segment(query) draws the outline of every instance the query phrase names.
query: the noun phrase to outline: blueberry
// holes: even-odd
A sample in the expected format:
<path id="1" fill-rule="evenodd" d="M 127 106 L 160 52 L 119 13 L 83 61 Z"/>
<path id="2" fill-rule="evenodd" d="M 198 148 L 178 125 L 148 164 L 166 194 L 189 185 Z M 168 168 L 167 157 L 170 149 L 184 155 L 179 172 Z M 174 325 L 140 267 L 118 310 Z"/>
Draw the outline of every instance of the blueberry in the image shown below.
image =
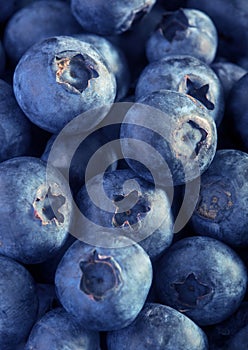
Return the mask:
<path id="1" fill-rule="evenodd" d="M 86 0 L 71 0 L 71 11 L 83 28 L 85 30 L 92 33 L 99 34 L 104 36 L 108 35 L 119 34 L 128 30 L 132 26 L 134 22 L 138 20 L 151 10 L 156 1 L 157 0 L 133 0 L 131 3 L 129 0 L 125 0 L 121 2 L 115 0 L 111 0 L 107 2 L 89 2 Z"/>
<path id="2" fill-rule="evenodd" d="M 123 236 L 117 236 L 115 240 L 112 240 L 112 248 L 103 248 L 99 246 L 90 245 L 78 240 L 68 249 L 61 261 L 56 271 L 55 282 L 58 297 L 61 303 L 66 310 L 77 318 L 81 325 L 88 329 L 102 331 L 115 330 L 126 326 L 132 322 L 141 310 L 144 304 L 151 285 L 152 277 L 152 266 L 149 257 L 142 248 L 131 240 Z M 104 234 L 108 234 L 107 230 Z"/>
<path id="3" fill-rule="evenodd" d="M 137 349 L 142 350 L 150 349 L 159 350 L 208 350 L 208 343 L 207 338 L 203 331 L 192 321 L 184 315 L 171 307 L 156 303 L 146 303 L 144 307 L 132 324 L 120 330 L 109 332 L 107 333 L 108 350 L 124 350 L 126 349 L 133 350 Z"/>
<path id="4" fill-rule="evenodd" d="M 111 41 L 106 38 L 99 35 L 93 34 L 86 33 L 82 34 L 78 34 L 74 35 L 74 37 L 85 42 L 92 44 L 101 53 L 104 58 L 109 69 L 115 76 L 117 85 L 117 92 L 116 99 L 117 101 L 123 98 L 126 94 L 128 90 L 130 83 L 130 74 L 128 65 L 127 60 L 122 50 L 116 45 L 114 45 Z"/>
<path id="5" fill-rule="evenodd" d="M 216 324 L 224 320 L 237 310 L 243 299 L 246 291 L 247 283 L 247 273 L 244 264 L 235 251 L 225 244 L 215 239 L 208 237 L 193 236 L 186 238 L 180 240 L 171 246 L 163 255 L 157 266 L 155 280 L 158 296 L 161 303 L 172 307 L 180 311 L 201 326 Z"/>
<path id="6" fill-rule="evenodd" d="M 34 281 L 29 272 L 21 265 L 15 261 L 7 257 L 0 255 L 0 307 L 1 311 L 0 316 L 0 346 L 2 350 L 12 350 L 21 342 L 25 341 L 36 319 L 38 310 L 38 300 Z"/>
<path id="7" fill-rule="evenodd" d="M 142 177 L 153 183 L 154 179 L 148 171 L 140 163 L 144 164 L 156 177 L 155 182 L 159 185 L 164 186 L 181 185 L 196 178 L 208 168 L 214 156 L 216 150 L 217 136 L 215 121 L 209 115 L 206 109 L 196 100 L 182 93 L 166 90 L 161 90 L 152 93 L 140 99 L 130 108 L 125 117 L 121 129 L 121 141 L 122 151 L 130 167 Z M 132 162 L 138 157 L 140 162 Z"/>
<path id="8" fill-rule="evenodd" d="M 232 0 L 228 1 L 224 0 L 217 0 L 213 1 L 205 0 L 197 1 L 199 0 L 188 0 L 187 5 L 188 7 L 197 9 L 203 11 L 206 15 L 210 16 L 216 27 L 218 32 L 218 55 L 222 56 L 233 62 L 235 62 L 243 56 L 243 57 L 247 56 L 248 46 L 248 26 L 247 17 L 248 11 L 247 0 Z"/>
<path id="9" fill-rule="evenodd" d="M 229 350 L 234 350 L 247 349 L 248 347 L 248 324 L 244 327 L 237 333 L 231 338 L 227 345 L 226 349 Z"/>
<path id="10" fill-rule="evenodd" d="M 170 55 L 147 65 L 139 77 L 135 91 L 135 95 L 137 100 L 152 92 L 164 89 L 176 91 L 187 94 L 196 99 L 206 107 L 210 115 L 214 118 L 215 122 L 219 125 L 222 119 L 224 112 L 224 98 L 222 86 L 217 76 L 209 66 L 200 60 L 192 56 L 180 55 Z"/>
<path id="11" fill-rule="evenodd" d="M 87 330 L 71 315 L 67 313 L 62 307 L 56 308 L 45 314 L 33 327 L 25 347 L 25 350 L 31 350 L 35 349 L 44 350 L 50 349 L 57 350 L 78 349 L 89 350 L 100 350 L 99 341 L 99 333 L 91 330 Z"/>
<path id="12" fill-rule="evenodd" d="M 17 156 L 28 155 L 31 151 L 31 124 L 18 105 L 14 96 L 12 87 L 9 84 L 2 80 L 0 80 L 0 122 L 1 126 L 0 131 L 0 162 Z"/>
<path id="13" fill-rule="evenodd" d="M 53 133 L 57 133 L 70 121 L 75 117 L 84 112 L 106 104 L 110 104 L 114 101 L 116 92 L 116 82 L 113 74 L 109 72 L 102 57 L 94 47 L 89 44 L 68 36 L 59 36 L 46 39 L 33 45 L 21 58 L 15 70 L 14 77 L 14 92 L 18 103 L 24 112 L 30 120 L 41 128 Z M 104 114 L 97 119 L 88 117 L 86 123 L 86 130 L 94 126 L 104 118 Z"/>
<path id="14" fill-rule="evenodd" d="M 17 157 L 0 163 L 0 242 L 0 253 L 11 257 L 21 262 L 29 264 L 41 262 L 52 256 L 63 244 L 67 236 L 71 219 L 71 212 L 72 206 L 69 191 L 65 180 L 60 173 L 51 167 L 47 168 L 45 163 L 38 158 L 30 157 Z"/>
<path id="15" fill-rule="evenodd" d="M 9 58 L 12 62 L 16 64 L 24 53 L 28 49 L 34 44 L 39 41 L 46 38 L 57 35 L 68 35 L 81 32 L 82 29 L 71 13 L 69 4 L 59 1 L 44 0 L 42 1 L 35 1 L 15 12 L 6 25 L 4 33 L 4 45 Z"/>
<path id="16" fill-rule="evenodd" d="M 248 179 L 248 154 L 242 151 L 229 149 L 231 150 L 218 150 L 210 166 L 201 178 L 201 186 L 198 203 L 191 218 L 191 222 L 195 231 L 200 235 L 206 235 L 220 240 L 232 246 L 237 247 L 248 246 L 247 227 L 248 223 L 247 219 L 248 215 L 248 210 L 246 204 L 248 200 L 247 177 Z"/>
<path id="17" fill-rule="evenodd" d="M 124 235 L 139 243 L 147 253 L 151 259 L 157 259 L 166 248 L 171 244 L 173 237 L 173 222 L 169 199 L 165 191 L 160 188 L 155 188 L 152 184 L 145 181 L 130 169 L 112 171 L 97 175 L 88 181 L 79 191 L 76 200 L 79 208 L 84 217 L 83 223 L 80 216 L 77 224 L 79 237 L 86 241 L 92 239 L 92 227 L 100 228 L 97 242 L 104 242 L 105 238 L 100 236 L 104 233 L 101 228 L 110 228 L 114 237 L 119 234 Z M 101 195 L 100 191 L 101 187 L 105 190 Z"/>
<path id="18" fill-rule="evenodd" d="M 166 11 L 163 15 L 159 24 L 156 30 L 152 32 L 146 46 L 146 53 L 147 57 L 150 62 L 160 59 L 169 55 L 179 54 L 186 55 L 191 55 L 209 64 L 214 60 L 217 48 L 218 41 L 217 32 L 214 24 L 209 16 L 203 12 L 198 10 L 182 8 L 176 11 Z"/>
<path id="19" fill-rule="evenodd" d="M 236 82 L 244 76 L 247 72 L 247 70 L 236 64 L 229 62 L 222 61 L 218 62 L 215 62 L 211 64 L 211 68 L 214 70 L 218 77 L 223 87 L 225 97 L 226 101 L 232 88 L 235 82 Z"/>
<path id="20" fill-rule="evenodd" d="M 242 143 L 243 150 L 248 150 L 247 128 L 248 112 L 247 87 L 248 89 L 248 72 L 243 77 L 238 80 L 233 86 L 229 94 L 229 98 L 226 107 L 226 113 L 229 118 L 229 123 L 232 127 L 232 131 L 236 133 Z"/>

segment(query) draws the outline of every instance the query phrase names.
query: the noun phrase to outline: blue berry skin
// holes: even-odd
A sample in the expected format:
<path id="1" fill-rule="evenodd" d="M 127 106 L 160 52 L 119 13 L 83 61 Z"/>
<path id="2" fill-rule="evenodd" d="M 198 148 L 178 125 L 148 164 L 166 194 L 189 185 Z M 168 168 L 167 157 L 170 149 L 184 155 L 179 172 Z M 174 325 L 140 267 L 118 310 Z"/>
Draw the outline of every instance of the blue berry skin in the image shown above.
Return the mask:
<path id="1" fill-rule="evenodd" d="M 216 324 L 223 321 L 238 309 L 245 295 L 247 284 L 247 272 L 244 264 L 236 252 L 228 246 L 220 241 L 209 237 L 194 236 L 179 240 L 169 248 L 162 257 L 158 265 L 155 278 L 155 282 L 159 300 L 163 304 L 170 306 L 180 311 L 190 318 L 200 326 L 204 326 Z"/>
<path id="2" fill-rule="evenodd" d="M 0 318 L 0 346 L 1 350 L 13 350 L 20 343 L 26 340 L 33 325 L 36 320 L 38 309 L 38 301 L 35 284 L 33 279 L 29 272 L 21 265 L 17 262 L 7 257 L 0 255 L 0 307 L 1 311 Z"/>
<path id="3" fill-rule="evenodd" d="M 146 54 L 149 62 L 155 61 L 169 55 L 181 54 L 184 55 L 191 55 L 199 59 L 208 64 L 212 63 L 215 57 L 218 43 L 217 31 L 213 22 L 209 16 L 203 12 L 195 9 L 190 9 L 182 8 L 178 10 L 170 12 L 165 12 L 162 17 L 160 23 L 155 31 L 151 35 L 146 44 Z"/>
<path id="4" fill-rule="evenodd" d="M 247 70 L 246 70 L 237 64 L 235 64 L 231 62 L 219 61 L 220 62 L 216 62 L 212 63 L 210 67 L 212 68 L 218 77 L 222 85 L 224 93 L 225 98 L 226 102 L 233 85 L 247 73 Z"/>
<path id="5" fill-rule="evenodd" d="M 24 350 L 35 350 L 33 349 L 46 350 L 50 349 L 57 350 L 79 349 L 86 350 L 100 350 L 100 346 L 99 333 L 95 331 L 87 330 L 71 315 L 66 312 L 63 308 L 59 307 L 45 314 L 33 327 L 26 344 Z"/>
<path id="6" fill-rule="evenodd" d="M 61 35 L 70 35 L 75 33 L 79 33 L 82 29 L 71 13 L 69 4 L 65 2 L 48 0 L 36 1 L 22 8 L 13 15 L 8 22 L 5 28 L 4 35 L 4 45 L 9 59 L 15 64 L 17 63 L 26 50 L 39 41 L 52 36 Z"/>
<path id="7" fill-rule="evenodd" d="M 138 349 L 143 350 L 151 349 L 156 350 L 208 350 L 208 343 L 207 338 L 203 331 L 192 321 L 184 315 L 171 307 L 156 303 L 146 303 L 144 307 L 132 324 L 120 330 L 108 332 L 107 336 L 108 350 L 123 350 L 127 349 L 132 350 Z"/>
<path id="8" fill-rule="evenodd" d="M 217 151 L 213 161 L 210 166 L 201 178 L 201 185 L 198 202 L 191 218 L 191 223 L 195 232 L 200 235 L 209 236 L 220 240 L 234 247 L 248 247 L 247 227 L 248 223 L 248 209 L 246 204 L 248 200 L 247 182 L 248 160 L 248 154 L 244 152 L 237 150 L 226 149 Z"/>
<path id="9" fill-rule="evenodd" d="M 165 89 L 185 93 L 198 100 L 201 104 L 205 106 L 209 113 L 215 121 L 218 126 L 222 119 L 224 112 L 224 97 L 222 85 L 214 71 L 206 64 L 200 60 L 192 56 L 182 55 L 173 55 L 161 59 L 147 65 L 139 77 L 136 87 L 135 94 L 137 100 L 155 91 Z"/>
<path id="10" fill-rule="evenodd" d="M 198 9 L 210 16 L 216 27 L 218 32 L 218 55 L 224 57 L 230 61 L 235 62 L 243 56 L 243 57 L 247 56 L 248 48 L 248 24 L 247 19 L 248 11 L 247 0 L 229 0 L 231 1 L 221 0 L 212 1 L 204 0 L 199 1 L 197 0 L 188 0 L 187 7 Z"/>
<path id="11" fill-rule="evenodd" d="M 248 349 L 248 324 L 244 327 L 237 333 L 231 338 L 227 345 L 226 349 L 229 350 L 233 350 Z"/>
<path id="12" fill-rule="evenodd" d="M 46 39 L 34 45 L 23 55 L 15 69 L 14 76 L 14 92 L 18 103 L 29 119 L 35 124 L 41 128 L 53 133 L 57 133 L 69 122 L 75 117 L 82 113 L 91 109 L 110 104 L 114 101 L 116 93 L 116 81 L 114 75 L 108 69 L 103 58 L 92 45 L 69 36 L 58 36 Z M 95 118 L 88 118 L 85 122 L 85 126 L 86 130 L 91 128 L 104 118 L 104 113 Z"/>
<path id="13" fill-rule="evenodd" d="M 229 98 L 226 107 L 226 113 L 229 117 L 229 121 L 232 123 L 233 129 L 239 138 L 242 144 L 243 150 L 248 151 L 247 125 L 248 115 L 248 101 L 247 97 L 248 81 L 248 72 L 243 77 L 238 80 L 233 86 L 229 94 Z"/>
<path id="14" fill-rule="evenodd" d="M 99 35 L 88 33 L 84 33 L 82 34 L 78 34 L 74 35 L 74 37 L 84 42 L 87 42 L 91 44 L 101 53 L 104 58 L 109 69 L 115 76 L 117 85 L 116 101 L 118 101 L 126 96 L 130 85 L 130 70 L 128 66 L 127 60 L 125 56 L 123 51 L 118 46 L 113 44 L 110 40 Z"/>
<path id="15" fill-rule="evenodd" d="M 132 0 L 134 1 L 125 0 L 121 2 L 114 0 L 110 0 L 107 2 L 100 1 L 94 2 L 90 2 L 87 0 L 71 0 L 71 9 L 72 13 L 83 28 L 86 31 L 104 36 L 116 34 L 120 34 L 128 30 L 133 24 L 150 11 L 157 0 Z"/>
<path id="16" fill-rule="evenodd" d="M 17 156 L 21 156 L 30 154 L 31 150 L 31 124 L 27 117 L 24 114 L 17 103 L 11 85 L 0 79 L 0 126 L 1 124 L 0 133 L 0 162 Z"/>
<path id="17" fill-rule="evenodd" d="M 45 163 L 36 157 L 17 157 L 9 160 L 5 161 L 0 164 L 0 228 L 0 254 L 6 255 L 23 263 L 30 264 L 41 262 L 52 256 L 63 244 L 67 236 L 71 219 L 71 210 L 72 206 L 70 196 L 70 192 L 64 179 L 60 173 L 50 166 L 48 170 Z"/>
<path id="18" fill-rule="evenodd" d="M 155 188 L 152 184 L 145 181 L 130 169 L 124 169 L 109 172 L 95 176 L 86 183 L 77 194 L 76 201 L 80 210 L 87 219 L 82 222 L 78 221 L 78 227 L 84 227 L 81 230 L 83 239 L 87 241 L 87 236 L 92 237 L 92 222 L 96 225 L 100 225 L 98 241 L 102 240 L 104 243 L 105 237 L 100 235 L 104 233 L 101 228 L 112 228 L 112 235 L 124 235 L 139 243 L 147 253 L 152 260 L 157 259 L 168 246 L 172 243 L 173 235 L 173 221 L 169 199 L 166 193 L 163 189 Z M 102 185 L 105 192 L 102 196 L 98 192 Z M 94 197 L 98 198 L 99 203 L 94 203 Z M 108 201 L 112 204 L 108 207 Z"/>
<path id="19" fill-rule="evenodd" d="M 128 325 L 132 322 L 141 310 L 144 304 L 150 288 L 152 280 L 152 266 L 149 257 L 142 248 L 131 240 L 123 236 L 118 236 L 112 243 L 112 248 L 104 248 L 87 244 L 78 240 L 68 249 L 61 261 L 56 271 L 55 282 L 58 297 L 63 307 L 70 313 L 75 316 L 78 320 L 85 328 L 98 331 L 106 331 L 119 329 Z"/>
<path id="20" fill-rule="evenodd" d="M 152 93 L 138 100 L 127 113 L 123 121 L 120 134 L 122 151 L 130 167 L 144 179 L 153 182 L 154 180 L 150 173 L 141 163 L 132 161 L 138 155 L 143 164 L 151 171 L 155 172 L 157 184 L 161 186 L 171 186 L 173 181 L 174 185 L 181 185 L 196 178 L 206 170 L 211 163 L 215 154 L 217 141 L 216 125 L 213 119 L 197 100 L 193 99 L 185 94 L 167 90 L 161 90 Z M 143 142 L 151 146 L 155 151 L 159 152 L 162 158 L 155 154 L 151 157 L 149 147 L 145 152 Z M 142 140 L 142 144 L 135 142 L 130 145 L 130 140 Z M 168 165 L 168 170 L 163 166 Z"/>

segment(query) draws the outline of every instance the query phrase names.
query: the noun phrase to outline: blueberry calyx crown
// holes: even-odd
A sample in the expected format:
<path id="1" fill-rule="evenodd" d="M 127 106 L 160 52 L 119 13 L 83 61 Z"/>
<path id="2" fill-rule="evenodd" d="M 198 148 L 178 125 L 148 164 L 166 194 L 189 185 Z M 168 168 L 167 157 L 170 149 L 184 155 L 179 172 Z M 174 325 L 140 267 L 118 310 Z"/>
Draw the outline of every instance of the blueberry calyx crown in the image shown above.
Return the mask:
<path id="1" fill-rule="evenodd" d="M 103 300 L 110 292 L 115 292 L 120 289 L 122 285 L 121 270 L 117 262 L 111 256 L 107 256 L 99 254 L 95 248 L 91 253 L 87 260 L 80 262 L 80 268 L 82 272 L 82 275 L 80 283 L 80 289 L 89 296 L 92 300 L 99 301 Z"/>
<path id="2" fill-rule="evenodd" d="M 196 209 L 197 214 L 202 217 L 213 221 L 218 222 L 224 215 L 229 216 L 234 202 L 232 193 L 233 193 L 232 189 L 227 189 L 225 184 L 220 181 L 211 182 L 207 184 L 202 186 L 200 194 L 198 203 Z"/>
<path id="3" fill-rule="evenodd" d="M 202 103 L 208 110 L 214 110 L 214 104 L 207 98 L 207 94 L 209 90 L 209 84 L 206 84 L 198 87 L 187 75 L 186 78 L 186 93 Z"/>
<path id="4" fill-rule="evenodd" d="M 164 13 L 158 29 L 165 38 L 171 43 L 176 36 L 177 32 L 184 31 L 186 31 L 189 27 L 190 26 L 187 17 L 182 9 L 177 10 L 179 11 L 174 11 L 170 12 L 170 11 Z"/>
<path id="5" fill-rule="evenodd" d="M 147 198 L 141 195 L 136 189 L 125 195 L 118 195 L 114 197 L 114 204 L 116 207 L 115 213 L 112 219 L 113 226 L 118 227 L 127 227 L 132 229 L 135 231 L 139 230 L 141 223 L 142 218 L 150 211 L 150 204 Z"/>
<path id="6" fill-rule="evenodd" d="M 178 295 L 178 300 L 182 305 L 191 308 L 195 308 L 193 307 L 197 306 L 198 302 L 203 299 L 207 296 L 211 294 L 212 290 L 208 285 L 203 283 L 196 277 L 194 273 L 190 273 L 184 280 L 172 283 L 172 287 L 174 288 Z"/>
<path id="7" fill-rule="evenodd" d="M 87 58 L 80 54 L 76 54 L 71 57 L 55 57 L 56 81 L 57 82 L 74 91 L 74 92 L 81 93 L 88 87 L 91 79 L 94 78 L 98 78 L 99 76 L 98 72 L 94 68 Z"/>
<path id="8" fill-rule="evenodd" d="M 34 214 L 37 219 L 41 220 L 42 225 L 46 225 L 54 222 L 58 225 L 64 223 L 64 215 L 60 211 L 61 207 L 65 204 L 66 200 L 63 195 L 59 194 L 52 193 L 52 187 L 58 187 L 54 184 L 47 187 L 46 185 L 42 185 L 38 188 L 35 199 L 33 203 Z"/>

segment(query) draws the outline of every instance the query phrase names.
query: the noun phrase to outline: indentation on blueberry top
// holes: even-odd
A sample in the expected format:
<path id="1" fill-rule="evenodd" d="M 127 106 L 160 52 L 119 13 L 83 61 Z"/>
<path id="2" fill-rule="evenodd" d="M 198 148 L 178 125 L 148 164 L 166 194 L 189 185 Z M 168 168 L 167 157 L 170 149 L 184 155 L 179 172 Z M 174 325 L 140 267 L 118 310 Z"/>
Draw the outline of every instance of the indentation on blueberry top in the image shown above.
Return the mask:
<path id="1" fill-rule="evenodd" d="M 176 38 L 176 34 L 181 31 L 186 31 L 189 26 L 188 18 L 187 17 L 182 9 L 180 9 L 177 11 L 169 12 L 165 12 L 159 25 L 159 30 L 168 41 L 171 42 Z"/>
<path id="2" fill-rule="evenodd" d="M 49 187 L 42 185 L 37 191 L 35 200 L 33 203 L 34 213 L 35 217 L 41 220 L 42 225 L 46 225 L 54 221 L 57 225 L 64 223 L 64 215 L 60 211 L 61 207 L 65 204 L 66 200 L 64 196 L 60 194 L 56 194 L 52 193 L 51 185 Z"/>
<path id="3" fill-rule="evenodd" d="M 226 215 L 230 215 L 230 210 L 233 206 L 233 202 L 234 204 L 233 198 L 232 191 L 226 188 L 225 184 L 220 181 L 212 182 L 202 186 L 196 210 L 197 214 L 207 219 L 217 222 Z"/>
<path id="4" fill-rule="evenodd" d="M 186 93 L 199 101 L 209 110 L 214 110 L 215 106 L 208 98 L 207 96 L 209 89 L 209 84 L 207 84 L 200 86 L 194 82 L 187 76 L 186 77 Z"/>
<path id="5" fill-rule="evenodd" d="M 61 57 L 63 58 L 55 57 L 56 67 L 56 81 L 61 84 L 65 84 L 67 86 L 80 93 L 82 93 L 89 85 L 90 80 L 93 78 L 98 78 L 99 76 L 98 72 L 94 68 L 88 61 L 88 60 L 84 58 L 82 54 L 77 54 L 71 57 Z"/>
<path id="6" fill-rule="evenodd" d="M 139 230 L 141 225 L 141 221 L 146 215 L 150 210 L 150 204 L 147 198 L 141 195 L 136 189 L 125 195 L 118 195 L 114 197 L 114 204 L 116 207 L 115 213 L 112 219 L 113 226 L 118 227 L 129 227 L 135 231 Z"/>
<path id="7" fill-rule="evenodd" d="M 212 292 L 212 288 L 211 288 L 206 284 L 202 282 L 196 277 L 194 273 L 190 273 L 184 280 L 172 283 L 171 285 L 175 290 L 177 293 L 178 297 L 178 301 L 183 305 L 187 307 L 193 308 L 193 307 L 197 306 L 198 302 L 203 299 L 207 296 Z"/>
<path id="8" fill-rule="evenodd" d="M 201 128 L 197 123 L 192 120 L 188 120 L 187 122 L 182 124 L 174 133 L 175 145 L 175 149 L 178 156 L 185 156 L 192 159 L 196 157 L 199 153 L 202 146 L 206 139 L 208 134 L 205 129 Z"/>
<path id="9" fill-rule="evenodd" d="M 80 283 L 80 289 L 89 296 L 92 300 L 99 301 L 105 297 L 107 293 L 116 291 L 122 286 L 121 272 L 120 268 L 116 261 L 110 256 L 105 256 L 98 253 L 96 249 L 91 252 L 91 253 L 86 261 L 81 261 L 79 265 L 82 272 L 82 275 Z"/>

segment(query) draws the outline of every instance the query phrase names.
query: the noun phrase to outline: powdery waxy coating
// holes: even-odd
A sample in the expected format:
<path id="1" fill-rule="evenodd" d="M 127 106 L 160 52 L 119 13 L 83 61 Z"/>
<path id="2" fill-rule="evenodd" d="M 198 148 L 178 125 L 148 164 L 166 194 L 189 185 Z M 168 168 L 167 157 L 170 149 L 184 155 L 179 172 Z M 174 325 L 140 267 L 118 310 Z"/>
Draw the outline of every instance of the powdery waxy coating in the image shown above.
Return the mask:
<path id="1" fill-rule="evenodd" d="M 1 163 L 0 170 L 0 254 L 6 255 L 23 263 L 32 264 L 41 262 L 52 256 L 64 243 L 67 237 L 72 214 L 71 212 L 72 208 L 70 193 L 65 180 L 60 173 L 51 167 L 47 168 L 46 163 L 35 157 L 16 157 Z"/>
<path id="2" fill-rule="evenodd" d="M 160 302 L 170 306 L 180 311 L 201 326 L 213 325 L 223 321 L 238 309 L 244 297 L 247 286 L 247 271 L 243 262 L 236 252 L 226 245 L 218 240 L 208 237 L 193 236 L 179 240 L 166 251 L 159 262 L 156 272 L 155 281 L 156 288 Z"/>
<path id="3" fill-rule="evenodd" d="M 203 12 L 195 9 L 190 9 L 182 8 L 178 10 L 170 12 L 165 12 L 158 27 L 151 35 L 146 44 L 146 53 L 147 57 L 150 62 L 158 60 L 169 55 L 179 54 L 186 55 L 191 55 L 199 59 L 208 64 L 209 64 L 214 60 L 216 53 L 218 41 L 217 31 L 213 22 L 210 17 Z"/>
<path id="4" fill-rule="evenodd" d="M 88 0 L 71 0 L 71 9 L 72 13 L 81 25 L 83 29 L 89 32 L 105 36 L 107 35 L 120 34 L 128 30 L 134 22 L 138 20 L 151 10 L 157 0 L 124 0 L 120 2 L 115 0 L 89 2 Z"/>
<path id="5" fill-rule="evenodd" d="M 53 133 L 57 133 L 69 122 L 75 117 L 84 112 L 101 106 L 110 104 L 114 101 L 116 93 L 116 81 L 114 76 L 107 67 L 103 58 L 93 46 L 87 43 L 68 36 L 59 36 L 46 39 L 34 45 L 23 55 L 15 69 L 13 86 L 15 95 L 18 103 L 24 112 L 30 120 L 41 128 Z M 98 117 L 101 120 L 93 120 L 85 121 L 86 129 L 92 128 L 104 118 L 104 114 Z"/>
<path id="6" fill-rule="evenodd" d="M 98 225 L 99 231 L 95 233 L 95 240 L 102 245 L 106 244 L 111 246 L 111 241 L 104 237 L 104 228 L 112 228 L 112 240 L 117 235 L 124 235 L 140 244 L 152 260 L 157 259 L 165 249 L 169 247 L 172 242 L 173 236 L 173 219 L 171 211 L 171 204 L 166 192 L 161 188 L 156 188 L 151 184 L 142 179 L 134 172 L 130 169 L 124 170 L 117 170 L 98 175 L 89 180 L 79 191 L 76 198 L 77 205 L 84 216 L 82 221 L 79 215 L 77 226 L 78 237 L 82 236 L 83 241 L 87 241 L 93 238 L 92 227 Z M 105 193 L 100 196 L 99 189 L 103 186 Z"/>
<path id="7" fill-rule="evenodd" d="M 27 342 L 25 346 L 24 350 L 46 350 L 50 349 L 57 350 L 77 350 L 81 349 L 86 350 L 100 350 L 100 341 L 98 332 L 87 330 L 71 315 L 66 312 L 63 308 L 59 307 L 52 310 L 47 313 L 40 319 L 36 322 L 31 331 Z"/>
<path id="8" fill-rule="evenodd" d="M 157 185 L 164 186 L 181 185 L 196 178 L 200 175 L 208 168 L 212 161 L 216 151 L 217 137 L 216 125 L 212 117 L 210 117 L 206 109 L 195 99 L 185 94 L 167 90 L 161 90 L 152 93 L 138 100 L 136 104 L 127 112 L 122 125 L 120 134 L 122 151 L 130 167 L 139 175 L 149 181 L 153 182 L 154 180 L 143 164 L 151 171 L 155 173 Z M 142 164 L 132 161 L 132 159 L 136 159 L 137 154 Z M 144 150 L 145 143 L 152 147 L 150 149 Z M 135 140 L 143 141 L 137 143 Z"/>
<path id="9" fill-rule="evenodd" d="M 104 248 L 90 245 L 78 240 L 68 249 L 61 261 L 56 271 L 55 282 L 57 294 L 61 303 L 66 310 L 77 318 L 77 319 L 85 328 L 93 330 L 104 331 L 119 329 L 128 325 L 133 321 L 143 307 L 151 285 L 152 279 L 152 266 L 149 257 L 141 247 L 137 244 L 125 237 L 118 236 L 116 239 L 116 247 L 110 248 Z M 127 245 L 125 247 L 119 248 L 121 242 Z"/>
<path id="10" fill-rule="evenodd" d="M 202 235 L 209 236 L 220 240 L 232 246 L 239 247 L 248 246 L 248 237 L 247 233 L 248 219 L 248 210 L 247 206 L 248 196 L 248 187 L 247 183 L 248 173 L 248 154 L 238 150 L 217 150 L 213 161 L 210 166 L 201 178 L 201 186 L 199 195 L 199 199 L 194 212 L 191 218 L 191 223 L 195 231 Z"/>
<path id="11" fill-rule="evenodd" d="M 0 316 L 0 348 L 6 350 L 15 349 L 17 345 L 25 341 L 29 334 L 38 314 L 38 296 L 37 298 L 35 283 L 30 273 L 22 265 L 7 257 L 0 255 L 0 307 L 1 311 Z"/>
<path id="12" fill-rule="evenodd" d="M 31 150 L 31 124 L 18 105 L 15 98 L 13 91 L 12 86 L 5 82 L 4 80 L 0 80 L 0 161 L 2 161 L 18 156 L 28 155 Z"/>
<path id="13" fill-rule="evenodd" d="M 147 65 L 141 73 L 137 82 L 135 93 L 136 100 L 137 100 L 153 92 L 163 89 L 171 90 L 187 94 L 198 100 L 202 104 L 205 106 L 208 112 L 213 118 L 218 126 L 222 119 L 224 112 L 224 95 L 222 86 L 215 72 L 206 64 L 200 60 L 192 56 L 182 55 L 173 55 L 160 59 Z"/>
<path id="14" fill-rule="evenodd" d="M 127 349 L 132 350 L 146 350 L 150 349 L 157 350 L 208 350 L 208 341 L 204 332 L 192 321 L 184 315 L 171 307 L 156 303 L 146 303 L 144 307 L 132 324 L 131 324 L 123 329 L 111 332 L 108 332 L 107 337 L 108 350 L 123 350 Z"/>
<path id="15" fill-rule="evenodd" d="M 52 36 L 59 35 L 69 35 L 81 32 L 82 29 L 70 11 L 70 5 L 67 3 L 59 1 L 44 0 L 42 1 L 35 1 L 23 7 L 14 13 L 6 25 L 4 33 L 4 46 L 9 58 L 12 62 L 16 64 L 27 49 L 39 41 Z"/>

